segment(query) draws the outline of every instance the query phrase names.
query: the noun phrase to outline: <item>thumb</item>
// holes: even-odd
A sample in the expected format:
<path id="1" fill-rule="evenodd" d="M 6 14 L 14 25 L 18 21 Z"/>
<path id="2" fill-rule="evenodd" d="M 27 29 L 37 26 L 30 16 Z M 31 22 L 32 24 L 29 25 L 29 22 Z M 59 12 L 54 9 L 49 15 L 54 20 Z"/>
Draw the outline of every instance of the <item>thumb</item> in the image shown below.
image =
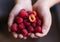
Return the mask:
<path id="1" fill-rule="evenodd" d="M 42 6 L 44 7 L 39 6 L 37 10 L 38 10 L 39 16 L 42 16 L 43 20 L 42 30 L 42 34 L 40 33 L 38 34 L 36 33 L 37 36 L 42 37 L 46 35 L 47 35 L 48 31 L 49 32 L 52 20 L 51 17 L 50 9 L 48 7 Z"/>

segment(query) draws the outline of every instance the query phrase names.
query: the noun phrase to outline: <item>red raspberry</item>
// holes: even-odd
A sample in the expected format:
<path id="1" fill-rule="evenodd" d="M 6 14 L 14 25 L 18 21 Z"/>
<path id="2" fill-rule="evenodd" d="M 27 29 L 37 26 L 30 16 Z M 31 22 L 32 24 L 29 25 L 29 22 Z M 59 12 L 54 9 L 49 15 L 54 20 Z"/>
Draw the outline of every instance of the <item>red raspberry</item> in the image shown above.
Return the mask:
<path id="1" fill-rule="evenodd" d="M 24 29 L 25 27 L 23 23 L 22 23 L 18 25 L 19 30 L 20 29 Z"/>
<path id="2" fill-rule="evenodd" d="M 34 30 L 35 29 L 31 26 L 28 27 L 29 32 L 33 32 Z"/>
<path id="3" fill-rule="evenodd" d="M 15 22 L 11 27 L 11 29 L 13 32 L 17 31 L 17 24 Z"/>
<path id="4" fill-rule="evenodd" d="M 34 15 L 35 14 L 30 14 L 29 17 L 30 22 L 32 22 L 36 21 L 36 19 Z"/>
<path id="5" fill-rule="evenodd" d="M 32 24 L 33 27 L 36 27 L 36 23 L 34 21 Z"/>
<path id="6" fill-rule="evenodd" d="M 36 17 L 37 14 L 36 11 L 32 11 L 32 15 L 33 13 Z"/>
<path id="7" fill-rule="evenodd" d="M 27 15 L 27 13 L 25 9 L 22 9 L 19 14 L 18 16 L 23 17 Z"/>
<path id="8" fill-rule="evenodd" d="M 20 32 L 22 31 L 18 29 L 16 32 L 18 34 L 22 33 Z"/>
<path id="9" fill-rule="evenodd" d="M 31 12 L 31 11 L 27 11 L 27 12 L 30 16 Z"/>
<path id="10" fill-rule="evenodd" d="M 36 19 L 37 23 L 36 21 L 37 25 L 41 26 L 39 25 L 41 25 L 41 21 L 38 16 Z"/>
<path id="11" fill-rule="evenodd" d="M 28 19 L 28 13 L 25 17 L 22 18 L 27 19 Z"/>
<path id="12" fill-rule="evenodd" d="M 23 22 L 23 18 L 19 17 L 16 17 L 16 22 L 18 23 L 22 23 Z"/>
<path id="13" fill-rule="evenodd" d="M 38 25 L 35 29 L 36 32 L 42 32 L 42 28 L 39 26 Z"/>
<path id="14" fill-rule="evenodd" d="M 23 29 L 22 32 L 23 35 L 26 36 L 28 35 L 28 31 L 25 29 Z"/>
<path id="15" fill-rule="evenodd" d="M 30 26 L 30 22 L 28 20 L 24 20 L 24 24 L 27 26 Z"/>

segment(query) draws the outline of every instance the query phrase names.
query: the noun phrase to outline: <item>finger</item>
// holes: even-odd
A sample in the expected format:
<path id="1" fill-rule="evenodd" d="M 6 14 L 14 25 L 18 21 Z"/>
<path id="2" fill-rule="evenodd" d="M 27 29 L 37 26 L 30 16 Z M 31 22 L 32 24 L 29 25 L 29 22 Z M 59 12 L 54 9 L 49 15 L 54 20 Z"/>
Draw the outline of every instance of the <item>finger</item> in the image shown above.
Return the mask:
<path id="1" fill-rule="evenodd" d="M 12 32 L 13 37 L 16 38 L 18 37 L 18 34 L 14 32 Z"/>
<path id="2" fill-rule="evenodd" d="M 11 31 L 10 28 L 13 23 L 14 17 L 18 14 L 21 9 L 23 9 L 23 6 L 19 5 L 15 5 L 11 12 L 9 16 L 8 25 L 9 29 L 8 27 L 8 30 Z"/>
<path id="3" fill-rule="evenodd" d="M 41 35 L 44 35 L 40 33 L 36 33 L 34 34 L 38 37 L 44 37 Z"/>
<path id="4" fill-rule="evenodd" d="M 30 34 L 32 33 L 28 33 L 28 36 L 32 35 Z"/>
<path id="5" fill-rule="evenodd" d="M 19 34 L 19 38 L 22 39 L 23 37 L 23 35 L 21 34 Z"/>
<path id="6" fill-rule="evenodd" d="M 38 38 L 35 34 L 31 33 L 28 33 L 28 37 L 29 36 L 32 38 Z"/>
<path id="7" fill-rule="evenodd" d="M 48 7 L 42 6 L 44 7 L 39 6 L 38 8 L 39 16 L 42 16 L 43 18 L 43 20 L 42 31 L 43 34 L 40 33 L 40 37 L 42 37 L 46 35 L 47 35 L 48 31 L 49 32 L 51 25 L 52 20 L 51 17 L 50 9 Z"/>
<path id="8" fill-rule="evenodd" d="M 27 39 L 27 37 L 23 37 L 23 39 Z"/>
<path id="9" fill-rule="evenodd" d="M 8 31 L 10 32 L 11 31 L 10 28 L 13 22 L 14 18 L 14 14 L 10 14 L 8 22 Z"/>
<path id="10" fill-rule="evenodd" d="M 34 38 L 35 36 L 32 32 L 30 36 L 32 38 Z"/>
<path id="11" fill-rule="evenodd" d="M 37 35 L 36 37 L 34 33 L 31 33 L 30 37 L 33 38 L 38 38 Z"/>
<path id="12" fill-rule="evenodd" d="M 33 38 L 38 38 L 34 33 L 35 37 Z"/>

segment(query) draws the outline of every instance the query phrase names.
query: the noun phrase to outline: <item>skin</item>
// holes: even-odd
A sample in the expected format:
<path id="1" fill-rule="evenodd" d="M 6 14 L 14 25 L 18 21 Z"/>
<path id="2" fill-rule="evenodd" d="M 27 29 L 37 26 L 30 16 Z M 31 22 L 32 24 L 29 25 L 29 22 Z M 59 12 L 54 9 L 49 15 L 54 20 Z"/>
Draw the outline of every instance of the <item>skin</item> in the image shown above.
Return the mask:
<path id="1" fill-rule="evenodd" d="M 16 4 L 12 10 L 11 11 L 9 16 L 8 25 L 9 29 L 8 27 L 9 32 L 11 32 L 11 29 L 10 28 L 16 15 L 18 15 L 18 13 L 19 13 L 21 9 L 25 9 L 27 11 L 32 11 L 32 7 L 31 0 L 26 0 L 28 1 L 24 0 L 16 0 L 16 2 L 15 0 Z M 14 38 L 18 38 L 16 37 L 20 35 L 14 32 L 12 34 Z"/>
<path id="2" fill-rule="evenodd" d="M 40 36 L 37 37 L 42 37 L 48 34 L 49 31 L 51 26 L 52 20 L 50 9 L 51 7 L 59 2 L 60 2 L 60 0 L 37 0 L 37 1 L 33 6 L 34 10 L 38 10 L 37 11 L 42 19 L 43 19 L 43 23 L 42 30 L 43 33 L 42 34 L 40 33 L 35 33 Z"/>
<path id="3" fill-rule="evenodd" d="M 43 33 L 41 34 L 41 33 L 37 33 L 33 35 L 36 35 L 36 36 L 33 37 L 36 38 L 36 36 L 38 36 L 38 37 L 42 37 L 44 36 L 47 35 L 50 29 L 51 26 L 51 23 L 52 23 L 52 17 L 51 16 L 50 8 L 54 5 L 60 2 L 60 0 L 37 0 L 36 3 L 32 7 L 31 0 L 16 0 L 15 2 L 16 2 L 16 4 L 10 13 L 10 15 L 9 15 L 8 26 L 10 27 L 8 28 L 9 32 L 11 32 L 10 28 L 13 22 L 15 16 L 18 15 L 19 12 L 21 9 L 26 9 L 27 11 L 32 11 L 32 9 L 37 10 L 37 12 L 39 13 L 40 17 L 43 19 L 43 26 L 42 26 L 42 31 Z M 14 32 L 12 34 L 14 38 L 17 38 L 17 36 L 20 35 Z M 36 34 L 37 34 L 37 35 Z M 22 36 L 23 36 L 23 35 Z M 31 36 L 31 35 L 30 36 Z"/>

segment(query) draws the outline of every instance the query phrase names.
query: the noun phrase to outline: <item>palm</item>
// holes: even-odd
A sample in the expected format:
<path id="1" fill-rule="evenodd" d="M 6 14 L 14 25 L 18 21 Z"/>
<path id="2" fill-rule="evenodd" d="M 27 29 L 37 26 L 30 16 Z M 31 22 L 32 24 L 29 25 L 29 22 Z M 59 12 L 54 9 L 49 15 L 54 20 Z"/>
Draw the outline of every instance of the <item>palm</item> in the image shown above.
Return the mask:
<path id="1" fill-rule="evenodd" d="M 39 33 L 36 33 L 37 36 L 42 37 L 44 36 L 49 32 L 51 24 L 51 15 L 49 7 L 43 3 L 36 2 L 33 6 L 34 10 L 37 10 L 38 14 L 43 20 L 42 30 L 43 34 Z M 38 5 L 38 3 L 39 3 L 39 4 Z M 41 5 L 40 6 L 40 4 L 41 4 Z"/>
<path id="2" fill-rule="evenodd" d="M 31 5 L 31 1 L 29 0 L 28 2 L 27 1 L 25 2 L 24 1 L 22 2 L 21 0 L 20 3 L 19 2 L 14 7 L 11 12 L 9 16 L 8 25 L 10 27 L 8 28 L 9 32 L 11 32 L 10 26 L 11 27 L 12 24 L 16 15 L 18 15 L 18 14 L 20 12 L 21 9 L 25 9 L 26 11 L 32 11 L 32 5 Z M 12 33 L 14 37 L 17 38 L 18 34 L 14 32 Z M 27 3 L 26 3 L 27 2 Z"/>

